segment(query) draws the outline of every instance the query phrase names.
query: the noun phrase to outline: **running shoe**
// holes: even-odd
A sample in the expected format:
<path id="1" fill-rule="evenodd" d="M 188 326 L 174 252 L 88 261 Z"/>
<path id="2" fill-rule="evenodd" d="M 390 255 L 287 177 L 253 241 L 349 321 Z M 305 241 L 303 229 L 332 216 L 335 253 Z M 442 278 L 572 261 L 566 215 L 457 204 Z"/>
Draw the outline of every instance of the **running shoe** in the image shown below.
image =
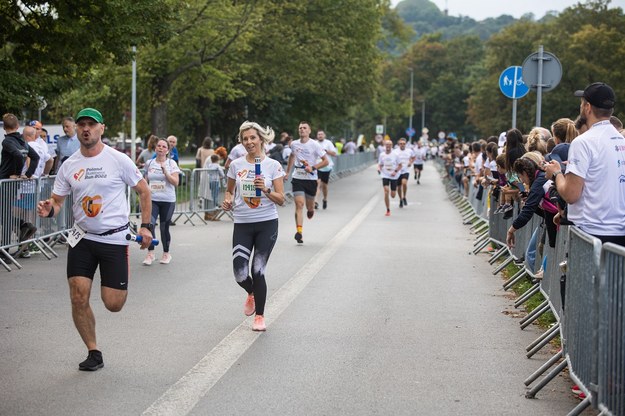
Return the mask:
<path id="1" fill-rule="evenodd" d="M 417 180 L 417 184 L 420 184 L 420 180 Z"/>
<path id="2" fill-rule="evenodd" d="M 580 389 L 578 385 L 574 385 L 571 389 L 572 393 L 576 395 L 581 395 L 579 394 L 583 393 L 581 389 Z"/>
<path id="3" fill-rule="evenodd" d="M 318 204 L 316 201 L 314 204 L 314 209 L 318 209 Z"/>
<path id="4" fill-rule="evenodd" d="M 250 316 L 254 314 L 255 312 L 255 299 L 253 294 L 248 294 L 244 304 L 244 313 L 246 316 Z"/>
<path id="5" fill-rule="evenodd" d="M 327 200 L 323 200 L 322 205 L 322 207 L 324 210 L 327 209 Z"/>
<path id="6" fill-rule="evenodd" d="M 20 259 L 21 258 L 30 258 L 31 256 L 31 252 L 27 249 L 23 251 L 19 254 Z"/>
<path id="7" fill-rule="evenodd" d="M 256 315 L 252 326 L 252 330 L 255 331 L 265 331 L 266 327 L 263 315 Z"/>
<path id="8" fill-rule="evenodd" d="M 303 243 L 302 234 L 303 233 L 297 232 L 296 233 L 294 237 L 297 242 L 297 243 L 301 244 Z"/>
<path id="9" fill-rule="evenodd" d="M 102 353 L 98 350 L 90 350 L 87 359 L 79 364 L 79 370 L 84 371 L 95 371 L 99 369 L 104 367 Z"/>
<path id="10" fill-rule="evenodd" d="M 408 205 L 407 202 L 406 198 L 403 198 L 403 202 L 404 206 L 407 206 Z"/>
<path id="11" fill-rule="evenodd" d="M 403 204 L 403 199 L 400 199 L 399 202 L 399 208 L 403 208 L 404 202 Z"/>
<path id="12" fill-rule="evenodd" d="M 172 258 L 170 254 L 168 253 L 163 253 L 163 255 L 160 261 L 160 264 L 168 264 L 171 262 Z"/>
<path id="13" fill-rule="evenodd" d="M 308 219 L 312 219 L 314 215 L 314 210 L 310 211 L 307 211 L 307 217 Z"/>
<path id="14" fill-rule="evenodd" d="M 143 262 L 143 265 L 150 266 L 153 262 L 155 259 L 155 258 L 154 254 L 150 251 L 148 251 L 148 253 L 145 258 Z"/>
<path id="15" fill-rule="evenodd" d="M 390 215 L 390 210 L 387 210 L 385 216 L 390 216 L 391 214 Z"/>

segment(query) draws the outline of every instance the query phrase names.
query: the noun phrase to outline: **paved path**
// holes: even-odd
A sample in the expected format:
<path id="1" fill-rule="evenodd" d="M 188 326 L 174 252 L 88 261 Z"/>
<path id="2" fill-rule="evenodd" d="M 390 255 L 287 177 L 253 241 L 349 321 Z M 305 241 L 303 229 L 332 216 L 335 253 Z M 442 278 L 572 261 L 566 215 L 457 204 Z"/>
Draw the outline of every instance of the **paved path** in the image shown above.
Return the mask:
<path id="1" fill-rule="evenodd" d="M 539 333 L 537 328 L 519 329 L 518 321 L 503 312 L 513 309 L 510 297 L 501 290 L 502 279 L 491 274 L 486 255 L 469 255 L 473 239 L 446 195 L 435 168 L 427 163 L 421 186 L 410 180 L 407 207 L 400 210 L 394 200 L 391 217 L 385 217 L 381 184 L 374 167 L 331 184 L 329 209 L 317 211 L 314 219 L 304 223 L 304 246 L 294 243 L 293 204 L 280 208 L 280 236 L 267 271 L 270 298 L 266 313 L 269 326 L 266 334 L 253 333 L 241 310 L 245 295 L 232 278 L 230 254 L 232 223 L 228 220 L 195 227 L 180 224 L 173 228 L 172 264 L 141 267 L 143 253 L 131 246 L 131 275 L 129 299 L 122 313 L 105 312 L 96 289 L 92 295 L 100 347 L 104 354 L 105 368 L 94 373 L 78 372 L 77 364 L 86 354 L 73 325 L 64 274 L 66 249 L 60 248 L 61 258 L 49 262 L 38 255 L 24 262 L 24 270 L 0 273 L 0 415 L 304 415 L 529 415 L 566 414 L 578 403 L 567 391 L 571 383 L 562 375 L 540 392 L 536 400 L 525 399 L 523 380 L 543 363 L 547 356 L 541 353 L 528 361 L 523 350 Z"/>

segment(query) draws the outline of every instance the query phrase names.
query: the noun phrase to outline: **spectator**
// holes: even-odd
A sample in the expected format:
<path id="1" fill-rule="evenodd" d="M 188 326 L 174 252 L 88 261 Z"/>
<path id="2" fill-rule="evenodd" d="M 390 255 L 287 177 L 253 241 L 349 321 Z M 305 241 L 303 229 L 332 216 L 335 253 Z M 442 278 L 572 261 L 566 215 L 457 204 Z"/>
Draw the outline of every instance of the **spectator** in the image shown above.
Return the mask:
<path id="1" fill-rule="evenodd" d="M 356 153 L 357 149 L 357 147 L 353 140 L 348 140 L 343 147 L 343 149 L 342 153 L 352 155 Z"/>
<path id="2" fill-rule="evenodd" d="M 171 135 L 167 137 L 167 141 L 169 144 L 170 150 L 169 154 L 172 159 L 177 163 L 175 164 L 179 164 L 179 156 L 177 148 L 177 137 L 172 135 Z"/>
<path id="3" fill-rule="evenodd" d="M 147 144 L 147 148 L 142 151 L 137 158 L 135 162 L 136 166 L 140 169 L 144 169 L 146 162 L 152 159 L 156 156 L 156 145 L 159 139 L 156 135 L 150 135 Z"/>
<path id="4" fill-rule="evenodd" d="M 58 170 L 64 161 L 68 158 L 80 148 L 80 144 L 76 132 L 76 125 L 74 120 L 71 116 L 63 117 L 62 124 L 65 135 L 59 137 L 57 142 L 55 163 L 54 168 L 54 172 L 58 172 Z"/>
<path id="5" fill-rule="evenodd" d="M 196 168 L 201 168 L 205 166 L 206 162 L 208 158 L 216 152 L 212 148 L 212 139 L 208 136 L 203 139 L 202 146 L 197 150 L 196 157 Z"/>
<path id="6" fill-rule="evenodd" d="M 39 156 L 36 151 L 27 144 L 22 136 L 18 131 L 19 127 L 19 122 L 16 116 L 10 113 L 3 115 L 3 125 L 6 133 L 5 138 L 2 142 L 0 169 L 0 179 L 16 179 L 20 178 L 24 179 L 32 177 L 39 163 Z M 2 196 L 0 204 L 0 219 L 2 227 L 2 234 L 0 240 L 0 246 L 2 246 L 10 244 L 11 233 L 15 227 L 19 222 L 19 241 L 28 240 L 36 231 L 35 226 L 31 223 L 27 223 L 22 219 L 12 218 L 11 211 L 11 204 L 16 198 L 17 187 L 9 183 L 5 183 L 0 186 L 0 195 Z M 27 156 L 30 160 L 27 170 L 23 171 Z"/>
<path id="7" fill-rule="evenodd" d="M 611 242 L 625 246 L 625 179 L 625 139 L 610 122 L 614 109 L 616 98 L 613 89 L 605 83 L 598 82 L 590 85 L 584 90 L 575 92 L 575 96 L 581 97 L 579 124 L 587 127 L 587 131 L 576 138 L 570 145 L 566 173 L 562 175 L 560 163 L 553 159 L 546 168 L 546 175 L 555 182 L 558 192 L 568 204 L 568 219 L 583 231 L 595 236 L 603 242 Z"/>

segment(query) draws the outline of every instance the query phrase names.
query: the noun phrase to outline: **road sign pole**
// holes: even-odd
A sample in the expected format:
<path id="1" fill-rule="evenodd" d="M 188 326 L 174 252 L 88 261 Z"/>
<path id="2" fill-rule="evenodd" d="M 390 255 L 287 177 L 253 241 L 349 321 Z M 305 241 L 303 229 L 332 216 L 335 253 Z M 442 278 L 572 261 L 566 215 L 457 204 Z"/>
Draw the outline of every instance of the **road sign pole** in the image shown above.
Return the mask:
<path id="1" fill-rule="evenodd" d="M 516 128 L 517 114 L 517 99 L 513 99 L 512 102 L 512 128 Z"/>
<path id="2" fill-rule="evenodd" d="M 542 90 L 543 84 L 543 68 L 544 50 L 543 45 L 539 45 L 538 58 L 537 93 L 536 123 L 534 127 L 540 127 L 541 125 Z"/>

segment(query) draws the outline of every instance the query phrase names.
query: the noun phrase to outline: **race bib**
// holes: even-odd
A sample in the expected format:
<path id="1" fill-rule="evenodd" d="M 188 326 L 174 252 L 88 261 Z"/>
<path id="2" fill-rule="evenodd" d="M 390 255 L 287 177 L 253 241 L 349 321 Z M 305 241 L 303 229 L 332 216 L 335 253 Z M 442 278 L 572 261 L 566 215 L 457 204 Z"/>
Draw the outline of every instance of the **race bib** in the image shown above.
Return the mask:
<path id="1" fill-rule="evenodd" d="M 86 233 L 86 231 L 81 228 L 77 223 L 74 223 L 74 225 L 69 231 L 67 239 L 68 244 L 73 248 L 83 238 Z"/>
<path id="2" fill-rule="evenodd" d="M 309 174 L 305 169 L 304 167 L 295 167 L 293 175 L 294 178 L 301 179 L 309 179 Z"/>
<path id="3" fill-rule="evenodd" d="M 160 192 L 165 191 L 165 187 L 166 185 L 164 181 L 150 181 L 150 184 L 149 182 L 151 192 Z"/>
<path id="4" fill-rule="evenodd" d="M 242 179 L 240 183 L 241 196 L 244 198 L 252 198 L 256 197 L 256 188 L 252 179 Z"/>
<path id="5" fill-rule="evenodd" d="M 383 165 L 383 169 L 387 172 L 391 173 L 395 170 L 395 166 L 394 163 L 386 163 Z"/>

